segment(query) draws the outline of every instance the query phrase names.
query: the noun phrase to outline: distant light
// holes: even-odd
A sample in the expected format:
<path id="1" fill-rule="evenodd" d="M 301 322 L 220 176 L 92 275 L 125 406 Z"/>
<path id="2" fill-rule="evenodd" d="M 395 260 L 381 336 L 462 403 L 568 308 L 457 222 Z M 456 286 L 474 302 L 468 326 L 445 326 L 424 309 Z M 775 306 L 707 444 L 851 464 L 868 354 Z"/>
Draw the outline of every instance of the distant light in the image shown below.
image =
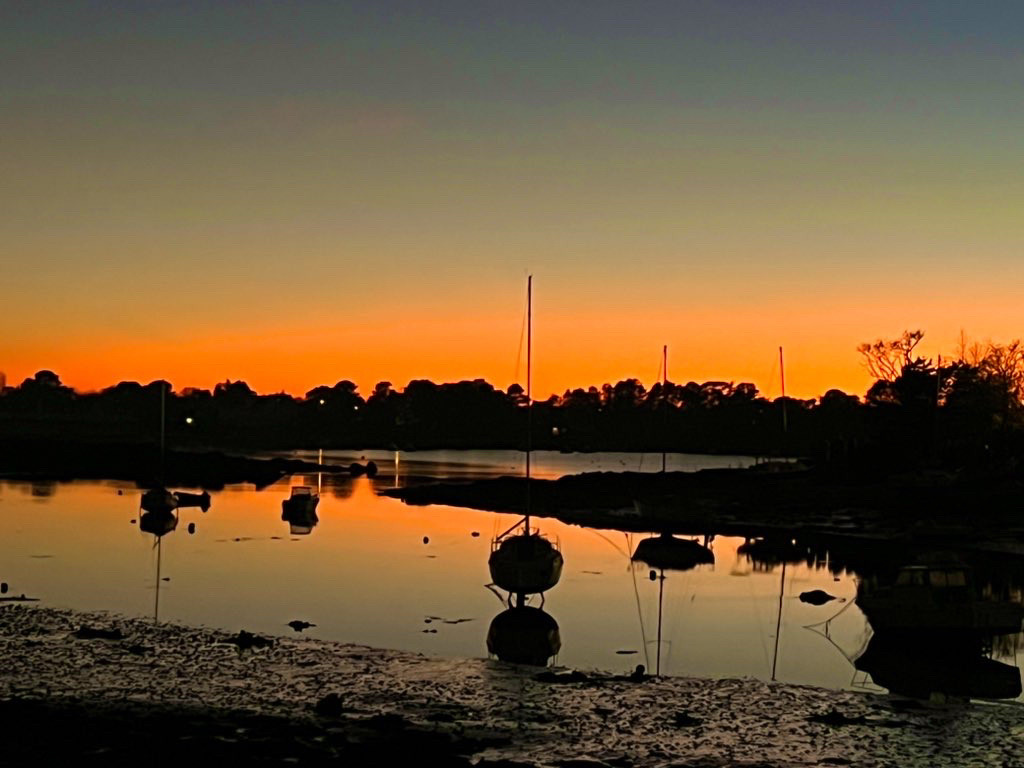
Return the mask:
<path id="1" fill-rule="evenodd" d="M 186 424 L 192 424 L 193 422 L 193 418 L 191 417 L 186 417 L 185 420 Z"/>
<path id="2" fill-rule="evenodd" d="M 360 406 L 356 405 L 354 406 L 354 410 L 358 411 Z"/>
<path id="3" fill-rule="evenodd" d="M 320 399 L 319 402 L 320 405 L 324 405 L 325 404 L 325 400 L 324 399 Z"/>

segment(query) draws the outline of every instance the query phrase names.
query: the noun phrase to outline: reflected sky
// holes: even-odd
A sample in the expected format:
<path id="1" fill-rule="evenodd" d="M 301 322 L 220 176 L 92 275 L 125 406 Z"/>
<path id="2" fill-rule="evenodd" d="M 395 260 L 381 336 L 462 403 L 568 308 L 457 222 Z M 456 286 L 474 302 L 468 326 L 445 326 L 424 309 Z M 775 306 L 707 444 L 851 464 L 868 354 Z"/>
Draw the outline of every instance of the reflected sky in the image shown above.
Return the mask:
<path id="1" fill-rule="evenodd" d="M 181 508 L 178 528 L 162 538 L 162 582 L 156 582 L 157 553 L 154 537 L 138 530 L 138 489 L 102 482 L 61 483 L 50 496 L 35 495 L 31 483 L 0 483 L 0 575 L 12 592 L 41 598 L 41 605 L 152 616 L 155 584 L 160 586 L 160 619 L 266 633 L 291 634 L 286 623 L 298 619 L 318 625 L 306 632 L 313 637 L 449 656 L 485 656 L 487 626 L 506 604 L 486 587 L 491 538 L 514 524 L 516 517 L 445 507 L 412 507 L 374 493 L 374 487 L 390 487 L 395 480 L 383 472 L 376 480 L 364 477 L 337 481 L 345 490 L 334 496 L 326 486 L 318 508 L 319 524 L 309 536 L 291 537 L 280 506 L 299 477 L 258 492 L 240 485 L 214 495 L 211 509 Z M 783 605 L 777 676 L 781 681 L 839 688 L 855 687 L 865 679 L 847 660 L 865 647 L 870 631 L 857 606 L 850 603 L 857 591 L 853 575 L 789 564 L 783 584 L 780 568 L 759 568 L 737 550 L 745 540 L 719 537 L 712 542 L 716 563 L 684 572 L 665 572 L 661 671 L 676 675 L 770 678 L 780 585 Z M 540 530 L 558 541 L 566 561 L 561 582 L 546 595 L 544 608 L 560 626 L 562 644 L 558 664 L 628 673 L 638 662 L 654 670 L 659 582 L 649 579 L 649 567 L 629 560 L 641 536 L 569 526 L 550 519 L 538 519 Z M 820 607 L 799 602 L 798 594 L 817 588 L 841 599 Z M 490 471 L 504 473 L 503 456 L 497 455 Z M 483 456 L 469 456 L 467 464 L 481 464 Z"/>

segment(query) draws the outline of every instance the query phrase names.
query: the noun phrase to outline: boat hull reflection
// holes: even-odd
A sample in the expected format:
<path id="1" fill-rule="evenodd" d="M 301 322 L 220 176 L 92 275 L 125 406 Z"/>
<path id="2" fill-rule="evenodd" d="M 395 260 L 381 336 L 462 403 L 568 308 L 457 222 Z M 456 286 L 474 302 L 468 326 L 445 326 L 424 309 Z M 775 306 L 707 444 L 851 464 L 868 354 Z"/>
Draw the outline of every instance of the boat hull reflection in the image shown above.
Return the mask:
<path id="1" fill-rule="evenodd" d="M 920 699 L 930 699 L 934 694 L 962 698 L 1011 699 L 1021 695 L 1022 689 L 1020 670 L 1016 667 L 983 656 L 981 645 L 973 647 L 962 644 L 935 646 L 935 638 L 926 635 L 913 639 L 901 634 L 891 635 L 881 633 L 873 636 L 864 652 L 855 662 L 856 668 L 869 674 L 874 682 L 895 694 Z"/>
<path id="2" fill-rule="evenodd" d="M 666 570 L 686 571 L 705 564 L 711 565 L 715 564 L 715 556 L 710 548 L 690 539 L 683 539 L 665 534 L 639 541 L 631 560 L 642 562 L 651 567 Z"/>
<path id="3" fill-rule="evenodd" d="M 559 626 L 554 618 L 540 608 L 529 606 L 517 606 L 508 609 L 497 615 L 492 621 L 487 634 L 487 651 L 502 661 L 537 666 L 547 666 L 549 662 L 561 650 L 561 640 Z"/>

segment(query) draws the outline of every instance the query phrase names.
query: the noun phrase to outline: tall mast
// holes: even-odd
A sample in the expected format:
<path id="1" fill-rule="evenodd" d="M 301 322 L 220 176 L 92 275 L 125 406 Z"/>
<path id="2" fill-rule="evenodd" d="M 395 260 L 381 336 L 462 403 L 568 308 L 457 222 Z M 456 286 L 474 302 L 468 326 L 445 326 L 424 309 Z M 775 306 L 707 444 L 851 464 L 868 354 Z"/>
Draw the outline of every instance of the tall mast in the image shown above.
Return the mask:
<path id="1" fill-rule="evenodd" d="M 527 386 L 526 390 L 527 398 L 527 432 L 526 455 L 526 503 L 525 526 L 527 536 L 530 531 L 530 482 L 532 439 L 532 275 L 528 275 L 527 305 Z"/>
<path id="2" fill-rule="evenodd" d="M 167 386 L 166 382 L 161 381 L 160 412 L 160 468 L 159 485 L 162 487 L 164 483 L 165 467 L 165 446 L 166 396 L 166 390 Z"/>
<path id="3" fill-rule="evenodd" d="M 667 396 L 667 383 L 668 379 L 667 374 L 667 344 L 663 346 L 663 359 L 662 363 L 663 377 L 662 397 L 664 402 Z M 663 448 L 662 455 L 662 470 L 663 474 L 666 470 L 666 453 Z"/>
<path id="4" fill-rule="evenodd" d="M 783 347 L 779 345 L 779 358 L 782 401 L 782 419 L 783 435 L 785 436 L 788 432 L 788 425 L 786 405 L 785 382 L 783 352 Z"/>

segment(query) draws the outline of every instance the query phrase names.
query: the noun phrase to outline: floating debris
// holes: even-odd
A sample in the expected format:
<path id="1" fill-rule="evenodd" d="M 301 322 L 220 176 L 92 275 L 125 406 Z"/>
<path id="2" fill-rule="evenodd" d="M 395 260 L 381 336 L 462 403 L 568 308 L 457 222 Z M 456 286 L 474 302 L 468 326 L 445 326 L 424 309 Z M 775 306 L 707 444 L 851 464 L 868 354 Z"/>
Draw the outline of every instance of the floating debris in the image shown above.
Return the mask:
<path id="1" fill-rule="evenodd" d="M 799 596 L 799 601 L 817 606 L 820 606 L 837 599 L 837 598 L 820 589 L 802 592 Z"/>
<path id="2" fill-rule="evenodd" d="M 430 538 L 429 540 L 429 536 L 423 536 L 423 537 L 422 541 L 424 545 L 429 544 Z"/>
<path id="3" fill-rule="evenodd" d="M 633 655 L 639 652 L 635 650 L 622 649 L 614 651 L 618 655 Z"/>
<path id="4" fill-rule="evenodd" d="M 194 534 L 196 530 L 196 525 L 194 522 L 190 522 L 187 527 L 187 530 L 189 534 Z"/>
<path id="5" fill-rule="evenodd" d="M 470 535 L 475 538 L 479 537 L 480 535 L 481 534 L 477 531 L 472 531 Z"/>
<path id="6" fill-rule="evenodd" d="M 290 627 L 296 632 L 301 632 L 309 628 L 317 626 L 316 624 L 300 620 L 293 620 L 286 625 Z"/>
<path id="7" fill-rule="evenodd" d="M 0 582 L 0 594 L 5 594 L 8 592 L 9 586 L 6 582 L 2 582 L 1 584 Z"/>

